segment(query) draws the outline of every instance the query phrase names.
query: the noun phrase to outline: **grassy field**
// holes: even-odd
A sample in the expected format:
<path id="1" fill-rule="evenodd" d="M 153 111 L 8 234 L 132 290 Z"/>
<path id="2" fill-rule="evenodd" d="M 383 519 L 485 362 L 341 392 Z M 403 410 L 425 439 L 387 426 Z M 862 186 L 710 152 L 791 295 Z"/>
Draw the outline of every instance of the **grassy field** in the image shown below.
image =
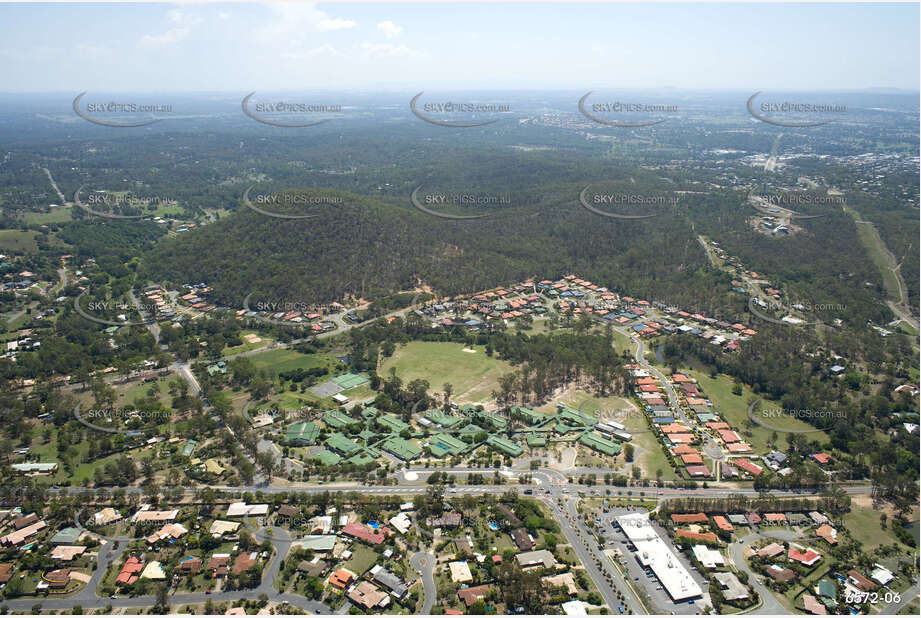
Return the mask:
<path id="1" fill-rule="evenodd" d="M 246 352 L 269 346 L 275 343 L 275 340 L 271 339 L 251 330 L 246 330 L 241 332 L 241 338 L 242 338 L 248 335 L 256 335 L 260 340 L 252 343 L 247 342 L 244 338 L 244 343 L 238 346 L 226 346 L 222 352 L 222 356 L 226 356 L 243 352 Z"/>
<path id="2" fill-rule="evenodd" d="M 276 349 L 253 355 L 248 357 L 258 369 L 267 368 L 274 374 L 299 368 L 308 369 L 319 366 L 335 364 L 338 360 L 328 354 L 322 353 L 306 355 L 289 349 Z"/>
<path id="3" fill-rule="evenodd" d="M 482 403 L 490 400 L 492 391 L 497 389 L 499 377 L 511 370 L 511 366 L 506 362 L 487 356 L 483 346 L 476 346 L 475 352 L 465 352 L 461 344 L 442 342 L 410 342 L 404 346 L 400 346 L 391 358 L 385 359 L 378 373 L 382 376 L 388 376 L 391 367 L 396 367 L 397 375 L 406 383 L 415 379 L 424 379 L 428 381 L 432 390 L 440 392 L 444 383 L 450 383 L 453 387 L 453 399 L 460 403 Z"/>
<path id="4" fill-rule="evenodd" d="M 34 231 L 8 230 L 0 230 L 0 251 L 9 252 L 14 252 L 21 251 L 33 253 L 37 251 L 36 237 L 38 233 Z"/>
<path id="5" fill-rule="evenodd" d="M 52 209 L 48 212 L 33 212 L 25 213 L 22 218 L 23 222 L 29 225 L 36 225 L 62 223 L 70 222 L 72 219 L 71 213 L 73 208 L 69 206 L 62 206 Z"/>
<path id="6" fill-rule="evenodd" d="M 360 576 L 374 565 L 379 557 L 377 553 L 371 549 L 359 543 L 354 543 L 351 548 L 353 555 L 342 567 L 355 573 Z"/>
<path id="7" fill-rule="evenodd" d="M 868 223 L 856 223 L 858 235 L 863 245 L 874 264 L 879 270 L 886 290 L 890 298 L 897 302 L 901 301 L 899 290 L 899 282 L 892 268 L 896 266 L 892 257 L 875 226 Z M 862 219 L 861 215 L 852 208 L 846 206 L 844 210 L 856 220 Z"/>
<path id="8" fill-rule="evenodd" d="M 855 538 L 863 542 L 863 551 L 871 551 L 881 545 L 888 545 L 895 543 L 903 547 L 897 540 L 891 529 L 892 521 L 887 522 L 887 528 L 883 529 L 880 522 L 880 512 L 871 508 L 852 504 L 851 509 L 844 517 L 845 526 Z"/>
<path id="9" fill-rule="evenodd" d="M 774 431 L 757 425 L 751 427 L 747 412 L 749 400 L 756 394 L 750 389 L 743 386 L 742 396 L 732 394 L 733 381 L 725 375 L 719 375 L 714 379 L 702 371 L 688 370 L 687 374 L 697 379 L 700 387 L 713 404 L 714 410 L 735 429 L 739 431 L 757 454 L 771 450 L 768 444 Z M 788 415 L 781 415 L 768 420 L 771 425 L 790 430 L 807 430 L 815 428 L 801 420 Z M 810 440 L 817 440 L 821 443 L 829 440 L 828 436 L 823 432 L 815 431 L 804 435 Z M 781 408 L 778 404 L 763 399 L 762 410 Z M 785 446 L 784 434 L 778 432 L 777 445 Z"/>

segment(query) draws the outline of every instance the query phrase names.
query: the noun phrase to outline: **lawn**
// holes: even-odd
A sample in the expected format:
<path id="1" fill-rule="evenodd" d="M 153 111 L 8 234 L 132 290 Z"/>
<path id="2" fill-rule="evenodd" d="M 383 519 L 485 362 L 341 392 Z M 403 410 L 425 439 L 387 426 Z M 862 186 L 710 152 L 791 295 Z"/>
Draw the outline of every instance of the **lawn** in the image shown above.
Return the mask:
<path id="1" fill-rule="evenodd" d="M 17 252 L 22 251 L 32 253 L 37 251 L 36 237 L 38 233 L 34 231 L 25 231 L 8 229 L 6 230 L 0 230 L 0 251 L 7 252 Z"/>
<path id="2" fill-rule="evenodd" d="M 590 399 L 583 406 L 584 411 L 594 415 L 601 420 L 612 420 L 625 425 L 633 437 L 630 442 L 635 448 L 635 462 L 643 470 L 645 478 L 656 479 L 656 470 L 663 470 L 662 480 L 674 480 L 678 478 L 674 472 L 660 444 L 647 425 L 643 412 L 639 410 L 638 405 L 619 397 L 592 398 L 583 391 L 574 391 L 560 399 L 566 404 L 578 408 L 586 399 Z M 628 465 L 621 455 L 617 461 L 622 465 Z"/>
<path id="3" fill-rule="evenodd" d="M 52 209 L 48 212 L 31 212 L 25 213 L 22 217 L 23 222 L 29 225 L 53 224 L 70 222 L 72 219 L 71 212 L 73 207 L 67 206 L 62 206 Z"/>
<path id="4" fill-rule="evenodd" d="M 881 545 L 888 545 L 895 543 L 902 547 L 906 547 L 898 542 L 891 530 L 892 521 L 887 522 L 887 529 L 883 529 L 880 523 L 880 513 L 872 508 L 857 506 L 852 503 L 851 509 L 844 517 L 845 527 L 855 538 L 863 543 L 863 550 L 868 553 Z"/>
<path id="5" fill-rule="evenodd" d="M 356 573 L 359 577 L 376 563 L 379 557 L 375 551 L 365 546 L 358 543 L 354 543 L 351 548 L 353 553 L 352 557 L 341 567 Z"/>
<path id="6" fill-rule="evenodd" d="M 743 386 L 742 396 L 732 394 L 733 380 L 723 374 L 711 379 L 707 373 L 690 369 L 686 373 L 696 379 L 701 389 L 713 404 L 714 410 L 718 414 L 735 429 L 740 432 L 756 453 L 762 453 L 771 450 L 768 444 L 774 431 L 770 429 L 756 425 L 749 427 L 750 421 L 747 413 L 749 400 L 756 395 L 751 389 Z M 792 430 L 809 430 L 815 427 L 789 415 L 780 415 L 769 419 L 771 425 Z M 823 443 L 830 439 L 824 432 L 815 431 L 803 435 L 811 439 Z M 763 399 L 761 406 L 762 410 L 779 409 L 780 404 Z M 777 446 L 785 446 L 784 434 L 778 434 Z"/>
<path id="7" fill-rule="evenodd" d="M 305 354 L 289 349 L 276 349 L 253 355 L 248 357 L 258 369 L 267 368 L 275 374 L 292 370 L 299 368 L 308 369 L 320 366 L 335 364 L 337 361 L 332 355 L 324 353 L 310 354 Z"/>
<path id="8" fill-rule="evenodd" d="M 498 389 L 498 378 L 512 369 L 507 362 L 486 355 L 484 346 L 476 346 L 474 352 L 465 351 L 462 344 L 443 342 L 411 342 L 398 348 L 392 357 L 384 360 L 378 373 L 382 376 L 388 376 L 391 367 L 395 367 L 398 375 L 405 384 L 415 379 L 423 379 L 428 381 L 432 390 L 441 391 L 444 383 L 450 383 L 453 387 L 452 399 L 460 403 L 483 403 L 490 400 L 492 391 Z"/>
<path id="9" fill-rule="evenodd" d="M 243 352 L 247 352 L 253 350 L 266 347 L 275 343 L 274 340 L 251 330 L 247 330 L 240 333 L 241 338 L 242 338 L 248 335 L 256 335 L 260 340 L 252 343 L 247 342 L 244 338 L 244 343 L 238 346 L 226 346 L 222 352 L 222 356 L 227 356 Z"/>

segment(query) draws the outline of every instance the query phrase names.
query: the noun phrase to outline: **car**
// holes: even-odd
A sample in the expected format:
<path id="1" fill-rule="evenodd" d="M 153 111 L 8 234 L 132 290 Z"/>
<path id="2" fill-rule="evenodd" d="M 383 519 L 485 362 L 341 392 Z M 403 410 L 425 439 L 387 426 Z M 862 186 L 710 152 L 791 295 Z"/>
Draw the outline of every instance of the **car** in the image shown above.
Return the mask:
<path id="1" fill-rule="evenodd" d="M 118 598 L 116 594 L 112 594 L 108 597 L 111 599 L 116 599 Z"/>
<path id="2" fill-rule="evenodd" d="M 206 596 L 207 595 L 209 595 L 213 592 L 210 590 L 211 589 L 205 591 Z"/>

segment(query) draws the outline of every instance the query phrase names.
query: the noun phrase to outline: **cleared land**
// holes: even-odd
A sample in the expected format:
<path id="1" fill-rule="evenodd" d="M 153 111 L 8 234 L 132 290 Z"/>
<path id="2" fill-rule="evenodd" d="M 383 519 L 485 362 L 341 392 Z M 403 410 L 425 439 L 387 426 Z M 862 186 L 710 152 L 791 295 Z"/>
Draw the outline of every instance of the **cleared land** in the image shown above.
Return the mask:
<path id="1" fill-rule="evenodd" d="M 460 403 L 483 403 L 491 400 L 491 393 L 498 388 L 498 378 L 512 369 L 507 362 L 486 355 L 484 346 L 476 346 L 474 353 L 466 352 L 461 344 L 446 342 L 410 342 L 404 346 L 400 346 L 392 356 L 382 362 L 379 375 L 388 376 L 391 367 L 395 367 L 398 375 L 405 383 L 415 379 L 423 379 L 429 382 L 431 390 L 441 391 L 443 384 L 450 383 L 453 387 L 452 399 Z"/>

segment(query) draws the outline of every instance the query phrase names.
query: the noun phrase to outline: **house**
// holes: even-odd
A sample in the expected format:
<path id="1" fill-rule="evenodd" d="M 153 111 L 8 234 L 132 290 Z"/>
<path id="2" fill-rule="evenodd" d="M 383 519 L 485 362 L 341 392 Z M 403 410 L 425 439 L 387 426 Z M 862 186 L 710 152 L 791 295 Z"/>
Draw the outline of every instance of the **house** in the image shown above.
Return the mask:
<path id="1" fill-rule="evenodd" d="M 826 465 L 831 462 L 832 458 L 830 454 L 824 453 L 815 453 L 810 455 L 811 458 L 821 465 Z"/>
<path id="2" fill-rule="evenodd" d="M 855 570 L 853 570 L 848 571 L 848 581 L 852 583 L 856 587 L 865 592 L 871 592 L 877 589 L 878 585 Z"/>
<path id="3" fill-rule="evenodd" d="M 229 534 L 232 534 L 236 532 L 240 526 L 240 522 L 232 522 L 221 520 L 216 520 L 210 525 L 209 532 L 212 536 L 219 537 Z"/>
<path id="4" fill-rule="evenodd" d="M 703 567 L 710 569 L 725 565 L 725 560 L 718 550 L 711 549 L 703 545 L 696 545 L 692 547 L 692 552 L 694 556 Z"/>
<path id="5" fill-rule="evenodd" d="M 761 467 L 744 458 L 738 458 L 733 460 L 732 459 L 732 464 L 737 468 L 754 476 L 760 475 L 763 471 Z"/>
<path id="6" fill-rule="evenodd" d="M 47 573 L 42 576 L 42 581 L 38 584 L 37 589 L 47 588 L 59 590 L 65 589 L 71 580 L 71 569 L 67 568 L 54 570 Z"/>
<path id="7" fill-rule="evenodd" d="M 837 544 L 837 530 L 826 523 L 819 526 L 816 530 L 816 535 L 832 545 Z"/>
<path id="8" fill-rule="evenodd" d="M 783 467 L 787 461 L 787 457 L 784 453 L 777 451 L 771 451 L 762 458 L 763 460 L 771 470 L 776 471 Z"/>
<path id="9" fill-rule="evenodd" d="M 193 575 L 198 573 L 202 570 L 203 562 L 200 558 L 192 557 L 188 557 L 179 562 L 178 568 L 181 572 Z"/>
<path id="10" fill-rule="evenodd" d="M 449 563 L 448 566 L 450 570 L 452 583 L 465 583 L 473 580 L 473 577 L 466 561 L 455 561 Z"/>
<path id="11" fill-rule="evenodd" d="M 254 566 L 257 562 L 258 552 L 240 552 L 234 561 L 230 572 L 234 575 L 239 575 Z"/>
<path id="12" fill-rule="evenodd" d="M 826 615 L 827 611 L 824 605 L 811 595 L 804 593 L 802 597 L 805 610 L 809 613 L 815 615 Z"/>
<path id="13" fill-rule="evenodd" d="M 768 574 L 777 582 L 786 582 L 791 580 L 795 577 L 795 573 L 790 568 L 783 568 L 775 564 L 776 565 L 769 565 L 766 570 Z"/>
<path id="14" fill-rule="evenodd" d="M 578 587 L 575 583 L 573 575 L 571 572 L 567 572 L 550 576 L 545 576 L 540 579 L 552 587 L 561 587 L 566 588 L 567 592 L 570 596 L 576 596 L 579 591 Z"/>
<path id="15" fill-rule="evenodd" d="M 552 553 L 547 550 L 538 550 L 536 551 L 524 552 L 515 556 L 516 561 L 521 568 L 526 568 L 538 566 L 542 566 L 549 569 L 555 565 L 555 560 Z"/>
<path id="16" fill-rule="evenodd" d="M 535 545 L 534 540 L 528 532 L 526 528 L 521 527 L 515 529 L 510 532 L 510 535 L 518 548 L 523 551 L 529 551 L 533 549 Z"/>
<path id="17" fill-rule="evenodd" d="M 268 504 L 257 504 L 249 505 L 244 502 L 237 502 L 229 505 L 226 515 L 228 517 L 240 517 L 263 516 L 268 515 Z"/>
<path id="18" fill-rule="evenodd" d="M 328 580 L 331 585 L 335 587 L 343 590 L 351 584 L 356 578 L 356 574 L 347 569 L 341 568 L 333 573 Z"/>
<path id="19" fill-rule="evenodd" d="M 115 584 L 120 585 L 130 585 L 137 581 L 139 575 L 144 568 L 144 564 L 142 560 L 135 556 L 130 556 L 124 565 L 116 578 Z"/>
<path id="20" fill-rule="evenodd" d="M 561 606 L 565 615 L 569 615 L 584 616 L 588 615 L 584 603 L 579 600 L 573 600 L 562 603 Z"/>
<path id="21" fill-rule="evenodd" d="M 81 529 L 73 527 L 65 527 L 51 537 L 50 542 L 53 545 L 71 545 L 77 542 L 77 541 L 83 533 Z"/>
<path id="22" fill-rule="evenodd" d="M 151 561 L 145 565 L 140 575 L 140 578 L 149 579 L 157 581 L 161 581 L 166 579 L 166 574 L 159 561 Z"/>
<path id="23" fill-rule="evenodd" d="M 88 549 L 84 546 L 66 545 L 58 545 L 52 549 L 50 556 L 52 559 L 64 561 L 70 561 L 84 553 Z"/>
<path id="24" fill-rule="evenodd" d="M 693 541 L 709 542 L 716 543 L 718 542 L 718 538 L 715 533 L 702 533 L 684 529 L 678 529 L 676 532 L 676 538 L 683 539 L 687 539 Z"/>
<path id="25" fill-rule="evenodd" d="M 361 581 L 348 592 L 348 598 L 357 605 L 368 610 L 377 607 L 383 607 L 389 604 L 389 598 L 388 594 L 382 591 L 368 581 Z"/>
<path id="26" fill-rule="evenodd" d="M 427 526 L 434 528 L 456 528 L 460 526 L 462 522 L 462 517 L 460 513 L 447 513 L 437 518 L 427 518 L 426 521 Z"/>
<path id="27" fill-rule="evenodd" d="M 309 577 L 319 577 L 329 568 L 330 564 L 326 561 L 315 558 L 315 559 L 311 561 L 303 560 L 297 564 L 297 571 Z"/>
<path id="28" fill-rule="evenodd" d="M 166 524 L 161 529 L 147 537 L 146 538 L 147 543 L 152 545 L 160 541 L 169 539 L 172 540 L 180 538 L 188 532 L 186 528 L 180 524 Z"/>
<path id="29" fill-rule="evenodd" d="M 457 591 L 457 595 L 464 603 L 468 608 L 478 601 L 484 598 L 492 588 L 489 584 L 461 589 Z"/>
<path id="30" fill-rule="evenodd" d="M 764 520 L 769 524 L 782 524 L 787 522 L 787 519 L 784 513 L 764 513 Z"/>
<path id="31" fill-rule="evenodd" d="M 788 553 L 788 558 L 807 566 L 814 566 L 821 558 L 821 554 L 810 548 L 803 550 L 801 547 L 791 546 Z"/>
<path id="32" fill-rule="evenodd" d="M 379 532 L 374 532 L 366 526 L 353 522 L 344 526 L 340 532 L 344 535 L 363 540 L 374 545 L 379 544 L 385 540 L 390 531 L 388 527 L 381 528 Z"/>
<path id="33" fill-rule="evenodd" d="M 213 554 L 206 565 L 205 569 L 211 572 L 214 577 L 226 577 L 229 572 L 230 554 Z"/>
<path id="34" fill-rule="evenodd" d="M 757 525 L 761 523 L 762 519 L 760 515 L 756 512 L 748 512 L 744 515 L 748 521 L 750 525 Z"/>
<path id="35" fill-rule="evenodd" d="M 720 586 L 722 595 L 725 600 L 730 601 L 743 600 L 748 598 L 749 594 L 746 586 L 742 584 L 734 573 L 731 572 L 713 573 L 713 578 L 717 581 Z"/>
<path id="36" fill-rule="evenodd" d="M 389 523 L 399 532 L 402 534 L 406 534 L 412 525 L 412 522 L 408 515 L 404 512 L 400 512 L 399 514 L 389 519 Z"/>
<path id="37" fill-rule="evenodd" d="M 369 572 L 372 580 L 389 589 L 393 595 L 399 599 L 405 597 L 409 589 L 405 583 L 396 575 L 386 569 L 381 565 L 375 565 Z"/>
<path id="38" fill-rule="evenodd" d="M 870 578 L 882 586 L 887 586 L 894 578 L 893 573 L 881 565 L 879 564 L 874 564 L 874 569 L 871 573 Z"/>
<path id="39" fill-rule="evenodd" d="M 701 513 L 685 514 L 672 514 L 671 517 L 672 522 L 677 524 L 696 523 L 705 523 L 709 520 L 704 513 L 700 512 Z"/>
<path id="40" fill-rule="evenodd" d="M 14 567 L 13 563 L 0 563 L 0 584 L 5 584 L 11 580 L 12 576 L 12 572 Z"/>
<path id="41" fill-rule="evenodd" d="M 5 546 L 17 546 L 21 544 L 27 539 L 36 534 L 47 526 L 45 522 L 41 520 L 18 530 L 13 531 L 0 539 L 0 545 Z"/>
<path id="42" fill-rule="evenodd" d="M 757 556 L 762 557 L 773 558 L 783 553 L 784 551 L 784 546 L 776 542 L 773 542 L 758 551 Z"/>
<path id="43" fill-rule="evenodd" d="M 25 527 L 33 524 L 39 521 L 40 518 L 34 512 L 27 515 L 18 517 L 13 520 L 13 525 L 16 530 L 19 530 Z"/>
<path id="44" fill-rule="evenodd" d="M 715 515 L 713 518 L 714 522 L 720 530 L 731 532 L 735 529 L 733 526 L 724 516 L 720 515 Z"/>
<path id="45" fill-rule="evenodd" d="M 106 507 L 93 515 L 93 523 L 98 526 L 103 526 L 119 521 L 122 517 L 120 512 L 111 507 Z"/>

